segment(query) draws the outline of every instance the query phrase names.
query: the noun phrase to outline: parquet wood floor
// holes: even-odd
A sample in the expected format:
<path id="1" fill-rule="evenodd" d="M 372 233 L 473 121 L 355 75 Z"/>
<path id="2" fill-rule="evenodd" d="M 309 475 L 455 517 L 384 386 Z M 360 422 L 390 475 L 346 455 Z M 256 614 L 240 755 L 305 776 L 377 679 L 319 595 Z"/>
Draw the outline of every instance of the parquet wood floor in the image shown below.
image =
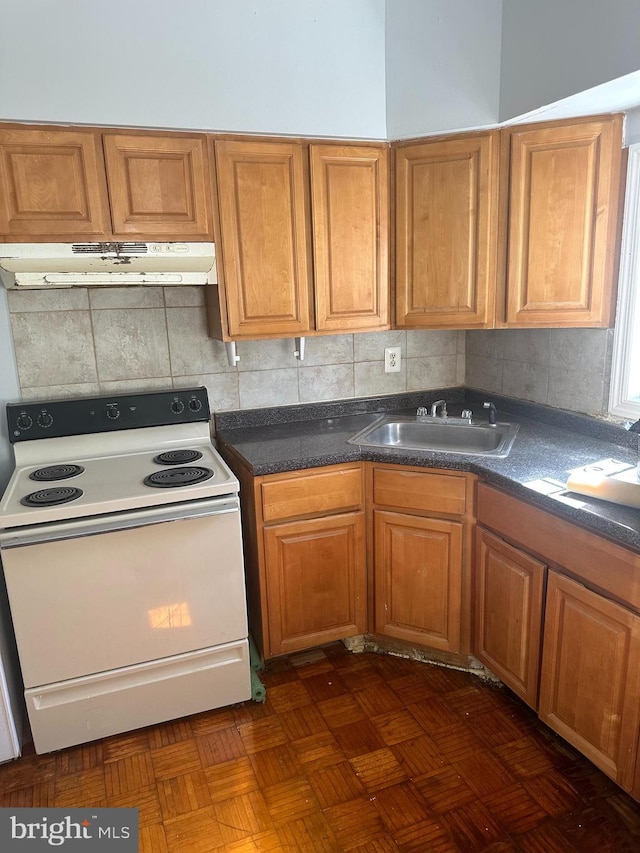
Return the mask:
<path id="1" fill-rule="evenodd" d="M 271 663 L 262 675 L 268 691 L 265 705 L 250 702 L 42 756 L 27 753 L 17 761 L 0 766 L 0 806 L 135 806 L 140 814 L 140 852 L 149 853 L 276 853 L 282 851 L 318 851 L 453 853 L 480 851 L 535 853 L 623 853 L 640 850 L 640 807 L 585 759 L 538 722 L 535 714 L 504 689 L 483 683 L 467 674 L 383 655 L 350 654 L 339 643 L 313 653 Z"/>

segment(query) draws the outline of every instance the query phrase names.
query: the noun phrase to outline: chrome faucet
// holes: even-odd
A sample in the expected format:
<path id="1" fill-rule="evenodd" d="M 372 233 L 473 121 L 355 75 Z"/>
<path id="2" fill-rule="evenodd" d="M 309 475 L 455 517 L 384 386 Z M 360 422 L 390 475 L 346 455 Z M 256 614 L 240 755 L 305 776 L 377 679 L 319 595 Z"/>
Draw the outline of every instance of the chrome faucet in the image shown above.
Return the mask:
<path id="1" fill-rule="evenodd" d="M 488 420 L 490 425 L 496 425 L 496 410 L 495 406 L 493 402 L 484 402 L 482 407 L 489 410 L 489 416 Z"/>
<path id="2" fill-rule="evenodd" d="M 442 406 L 441 416 L 447 418 L 447 408 L 445 400 L 438 400 L 432 404 L 430 412 L 431 417 L 436 417 L 438 413 L 438 407 Z"/>

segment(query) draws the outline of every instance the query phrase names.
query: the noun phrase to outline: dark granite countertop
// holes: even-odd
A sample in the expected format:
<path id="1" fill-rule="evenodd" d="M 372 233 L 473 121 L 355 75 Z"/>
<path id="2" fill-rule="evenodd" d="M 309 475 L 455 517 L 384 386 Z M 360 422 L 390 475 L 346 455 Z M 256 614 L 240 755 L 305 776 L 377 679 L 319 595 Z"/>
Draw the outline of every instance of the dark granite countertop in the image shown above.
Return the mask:
<path id="1" fill-rule="evenodd" d="M 489 396 L 470 389 L 455 388 L 386 397 L 300 406 L 221 413 L 216 414 L 216 433 L 241 455 L 255 476 L 358 460 L 377 461 L 473 472 L 483 480 L 621 544 L 640 552 L 640 510 L 569 493 L 564 489 L 568 474 L 573 469 L 611 458 L 633 465 L 637 462 L 637 439 L 619 426 L 608 422 L 495 395 L 489 395 L 496 405 L 499 419 L 519 423 L 519 431 L 508 457 L 503 459 L 462 454 L 367 448 L 347 443 L 350 437 L 384 412 L 415 414 L 417 405 L 430 405 L 435 399 L 446 398 L 450 415 L 459 415 L 462 408 L 469 407 L 482 419 L 482 401 Z"/>

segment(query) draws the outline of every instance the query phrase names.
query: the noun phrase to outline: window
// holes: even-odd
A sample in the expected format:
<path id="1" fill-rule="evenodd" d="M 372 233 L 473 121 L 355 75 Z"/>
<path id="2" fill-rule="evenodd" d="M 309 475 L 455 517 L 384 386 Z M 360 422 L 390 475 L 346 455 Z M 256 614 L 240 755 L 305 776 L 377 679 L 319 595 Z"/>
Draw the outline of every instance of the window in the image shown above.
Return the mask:
<path id="1" fill-rule="evenodd" d="M 609 409 L 612 415 L 635 420 L 640 419 L 640 143 L 629 147 L 629 153 L 621 254 L 618 308 L 615 331 Z"/>

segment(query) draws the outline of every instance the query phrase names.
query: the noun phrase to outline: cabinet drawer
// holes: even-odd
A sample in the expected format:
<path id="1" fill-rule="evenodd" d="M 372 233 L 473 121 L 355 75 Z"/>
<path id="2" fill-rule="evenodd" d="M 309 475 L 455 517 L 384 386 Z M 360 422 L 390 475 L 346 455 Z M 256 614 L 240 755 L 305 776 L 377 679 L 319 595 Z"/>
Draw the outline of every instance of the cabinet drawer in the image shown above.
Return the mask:
<path id="1" fill-rule="evenodd" d="M 297 517 L 340 512 L 362 508 L 363 501 L 362 468 L 358 466 L 323 469 L 313 473 L 305 472 L 272 479 L 265 479 L 261 484 L 261 492 L 263 519 L 265 523 Z"/>
<path id="2" fill-rule="evenodd" d="M 464 515 L 466 508 L 466 488 L 467 482 L 464 476 L 433 473 L 429 472 L 398 470 L 382 467 L 373 467 L 373 489 L 374 503 L 389 506 L 428 512 L 437 512 L 458 515 Z"/>

